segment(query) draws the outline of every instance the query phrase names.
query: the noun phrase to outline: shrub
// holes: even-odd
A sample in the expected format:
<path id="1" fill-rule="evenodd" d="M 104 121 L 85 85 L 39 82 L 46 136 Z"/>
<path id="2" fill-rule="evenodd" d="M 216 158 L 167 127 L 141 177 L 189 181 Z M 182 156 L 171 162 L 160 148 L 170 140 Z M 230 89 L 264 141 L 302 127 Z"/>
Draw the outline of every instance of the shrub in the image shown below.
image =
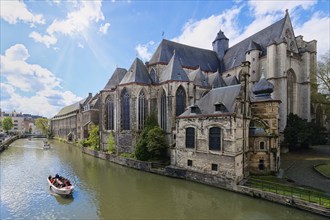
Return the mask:
<path id="1" fill-rule="evenodd" d="M 89 127 L 89 131 L 90 135 L 88 139 L 88 143 L 89 142 L 92 149 L 95 150 L 99 150 L 100 137 L 99 136 L 99 129 L 97 125 L 92 125 Z"/>
<path id="2" fill-rule="evenodd" d="M 158 159 L 163 157 L 166 153 L 166 142 L 164 132 L 160 127 L 155 127 L 148 132 L 147 139 L 147 149 L 149 153 L 150 153 L 152 158 L 156 158 Z"/>
<path id="3" fill-rule="evenodd" d="M 89 140 L 83 139 L 78 143 L 83 147 L 88 147 L 90 145 L 88 141 Z"/>
<path id="4" fill-rule="evenodd" d="M 117 152 L 116 151 L 116 147 L 112 132 L 110 132 L 108 139 L 108 152 L 113 153 Z"/>
<path id="5" fill-rule="evenodd" d="M 287 118 L 287 123 L 286 127 L 284 131 L 284 143 L 288 146 L 290 150 L 293 150 L 303 148 L 308 148 L 310 144 L 320 144 L 325 142 L 325 135 L 321 132 L 325 129 L 321 127 L 312 122 L 307 122 L 307 120 L 301 118 L 297 115 L 290 113 Z"/>
<path id="6" fill-rule="evenodd" d="M 135 158 L 134 154 L 129 153 L 125 152 L 126 153 L 121 153 L 120 155 L 121 157 L 130 158 Z"/>
<path id="7" fill-rule="evenodd" d="M 146 120 L 145 128 L 143 130 L 140 135 L 138 142 L 136 146 L 135 155 L 138 160 L 146 161 L 152 159 L 158 159 L 166 155 L 166 149 L 167 145 L 165 140 L 165 136 L 163 131 L 159 126 L 157 121 L 157 117 L 154 115 L 149 115 Z"/>

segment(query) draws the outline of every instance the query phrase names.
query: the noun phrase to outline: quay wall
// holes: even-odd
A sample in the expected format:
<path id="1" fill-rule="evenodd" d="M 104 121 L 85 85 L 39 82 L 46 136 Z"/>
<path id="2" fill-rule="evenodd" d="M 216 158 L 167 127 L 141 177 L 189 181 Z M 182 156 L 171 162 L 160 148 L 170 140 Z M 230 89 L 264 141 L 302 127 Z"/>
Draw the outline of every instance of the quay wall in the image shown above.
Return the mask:
<path id="1" fill-rule="evenodd" d="M 4 151 L 6 149 L 7 149 L 10 144 L 19 138 L 19 136 L 15 135 L 17 136 L 14 136 L 8 139 L 0 144 L 0 153 Z"/>
<path id="2" fill-rule="evenodd" d="M 324 207 L 317 204 L 308 202 L 294 197 L 281 195 L 252 188 L 240 185 L 232 185 L 229 180 L 219 177 L 211 175 L 188 170 L 170 165 L 163 168 L 159 168 L 159 164 L 152 162 L 141 161 L 130 158 L 121 157 L 114 154 L 110 154 L 105 152 L 98 151 L 83 147 L 82 152 L 86 154 L 128 167 L 140 170 L 147 172 L 154 173 L 170 177 L 178 178 L 196 182 L 200 183 L 243 194 L 255 198 L 259 198 L 284 205 L 315 213 L 321 215 L 325 216 L 330 217 L 330 210 Z"/>

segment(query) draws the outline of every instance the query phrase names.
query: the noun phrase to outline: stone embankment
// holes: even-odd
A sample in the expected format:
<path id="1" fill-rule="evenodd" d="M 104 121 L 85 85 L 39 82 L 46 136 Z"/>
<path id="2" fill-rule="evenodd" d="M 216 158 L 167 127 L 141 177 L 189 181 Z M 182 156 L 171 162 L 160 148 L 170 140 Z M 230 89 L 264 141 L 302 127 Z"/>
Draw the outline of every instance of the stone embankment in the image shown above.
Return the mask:
<path id="1" fill-rule="evenodd" d="M 19 138 L 17 135 L 15 136 L 13 136 L 9 138 L 4 140 L 0 145 L 0 152 L 1 152 L 8 148 L 8 147 L 11 143 Z"/>
<path id="2" fill-rule="evenodd" d="M 231 185 L 229 180 L 227 181 L 222 178 L 215 176 L 196 172 L 172 166 L 164 166 L 158 163 L 141 161 L 130 158 L 121 157 L 111 154 L 94 150 L 87 148 L 82 148 L 82 152 L 93 156 L 99 158 L 118 164 L 128 167 L 148 172 L 176 178 L 184 179 L 205 184 L 216 187 L 251 196 L 255 198 L 259 198 L 285 205 L 297 208 L 308 211 L 325 216 L 330 217 L 330 210 L 320 205 L 301 200 L 301 199 L 289 196 L 280 195 L 275 193 L 267 192 L 260 190 L 244 186 L 238 185 Z"/>

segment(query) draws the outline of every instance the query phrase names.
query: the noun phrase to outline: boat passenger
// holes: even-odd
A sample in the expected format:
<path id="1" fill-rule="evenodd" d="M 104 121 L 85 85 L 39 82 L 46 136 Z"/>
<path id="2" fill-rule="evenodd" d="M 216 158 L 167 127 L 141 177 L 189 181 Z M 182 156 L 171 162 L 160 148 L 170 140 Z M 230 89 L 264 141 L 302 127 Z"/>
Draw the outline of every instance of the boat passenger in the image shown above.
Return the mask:
<path id="1" fill-rule="evenodd" d="M 55 178 L 59 178 L 60 177 L 57 173 L 55 176 Z"/>

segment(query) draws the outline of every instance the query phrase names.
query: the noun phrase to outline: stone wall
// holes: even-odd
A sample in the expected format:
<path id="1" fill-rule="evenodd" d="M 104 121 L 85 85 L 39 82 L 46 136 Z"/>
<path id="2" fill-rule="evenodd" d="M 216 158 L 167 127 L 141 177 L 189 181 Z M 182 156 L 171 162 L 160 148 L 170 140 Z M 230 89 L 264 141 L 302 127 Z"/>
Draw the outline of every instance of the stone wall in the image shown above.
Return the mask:
<path id="1" fill-rule="evenodd" d="M 211 175 L 221 179 L 231 180 L 232 183 L 238 183 L 243 177 L 243 154 L 241 142 L 237 142 L 236 133 L 241 130 L 236 127 L 236 123 L 241 120 L 237 118 L 234 119 L 231 115 L 224 117 L 210 117 L 188 118 L 181 118 L 177 121 L 176 140 L 176 144 L 175 148 L 171 149 L 171 165 L 177 167 L 183 168 L 188 170 Z M 209 150 L 209 129 L 213 127 L 221 127 L 221 147 L 220 151 Z M 195 148 L 186 148 L 186 128 L 191 127 L 195 128 Z"/>
<path id="2" fill-rule="evenodd" d="M 165 169 L 153 169 L 153 162 L 148 162 L 140 161 L 129 158 L 125 158 L 103 152 L 92 150 L 88 148 L 82 148 L 82 152 L 93 156 L 99 158 L 115 163 L 125 166 L 144 171 L 167 176 L 177 178 L 184 179 L 228 190 L 254 197 L 255 198 L 259 198 L 285 205 L 290 206 L 315 213 L 321 215 L 330 217 L 330 210 L 323 207 L 319 205 L 311 203 L 292 197 L 280 195 L 273 193 L 251 188 L 244 186 L 233 184 L 232 180 L 227 178 L 223 176 L 221 177 L 203 173 L 201 173 L 174 166 L 166 166 Z"/>
<path id="3" fill-rule="evenodd" d="M 257 189 L 250 188 L 245 186 L 237 186 L 237 187 L 236 191 L 241 193 L 247 195 L 251 196 L 255 198 L 259 198 L 278 203 L 284 205 L 293 207 L 308 211 L 325 216 L 330 217 L 330 210 L 325 208 L 324 207 L 317 204 L 308 202 L 294 197 L 286 196 L 273 193 L 269 192 L 262 191 Z"/>

